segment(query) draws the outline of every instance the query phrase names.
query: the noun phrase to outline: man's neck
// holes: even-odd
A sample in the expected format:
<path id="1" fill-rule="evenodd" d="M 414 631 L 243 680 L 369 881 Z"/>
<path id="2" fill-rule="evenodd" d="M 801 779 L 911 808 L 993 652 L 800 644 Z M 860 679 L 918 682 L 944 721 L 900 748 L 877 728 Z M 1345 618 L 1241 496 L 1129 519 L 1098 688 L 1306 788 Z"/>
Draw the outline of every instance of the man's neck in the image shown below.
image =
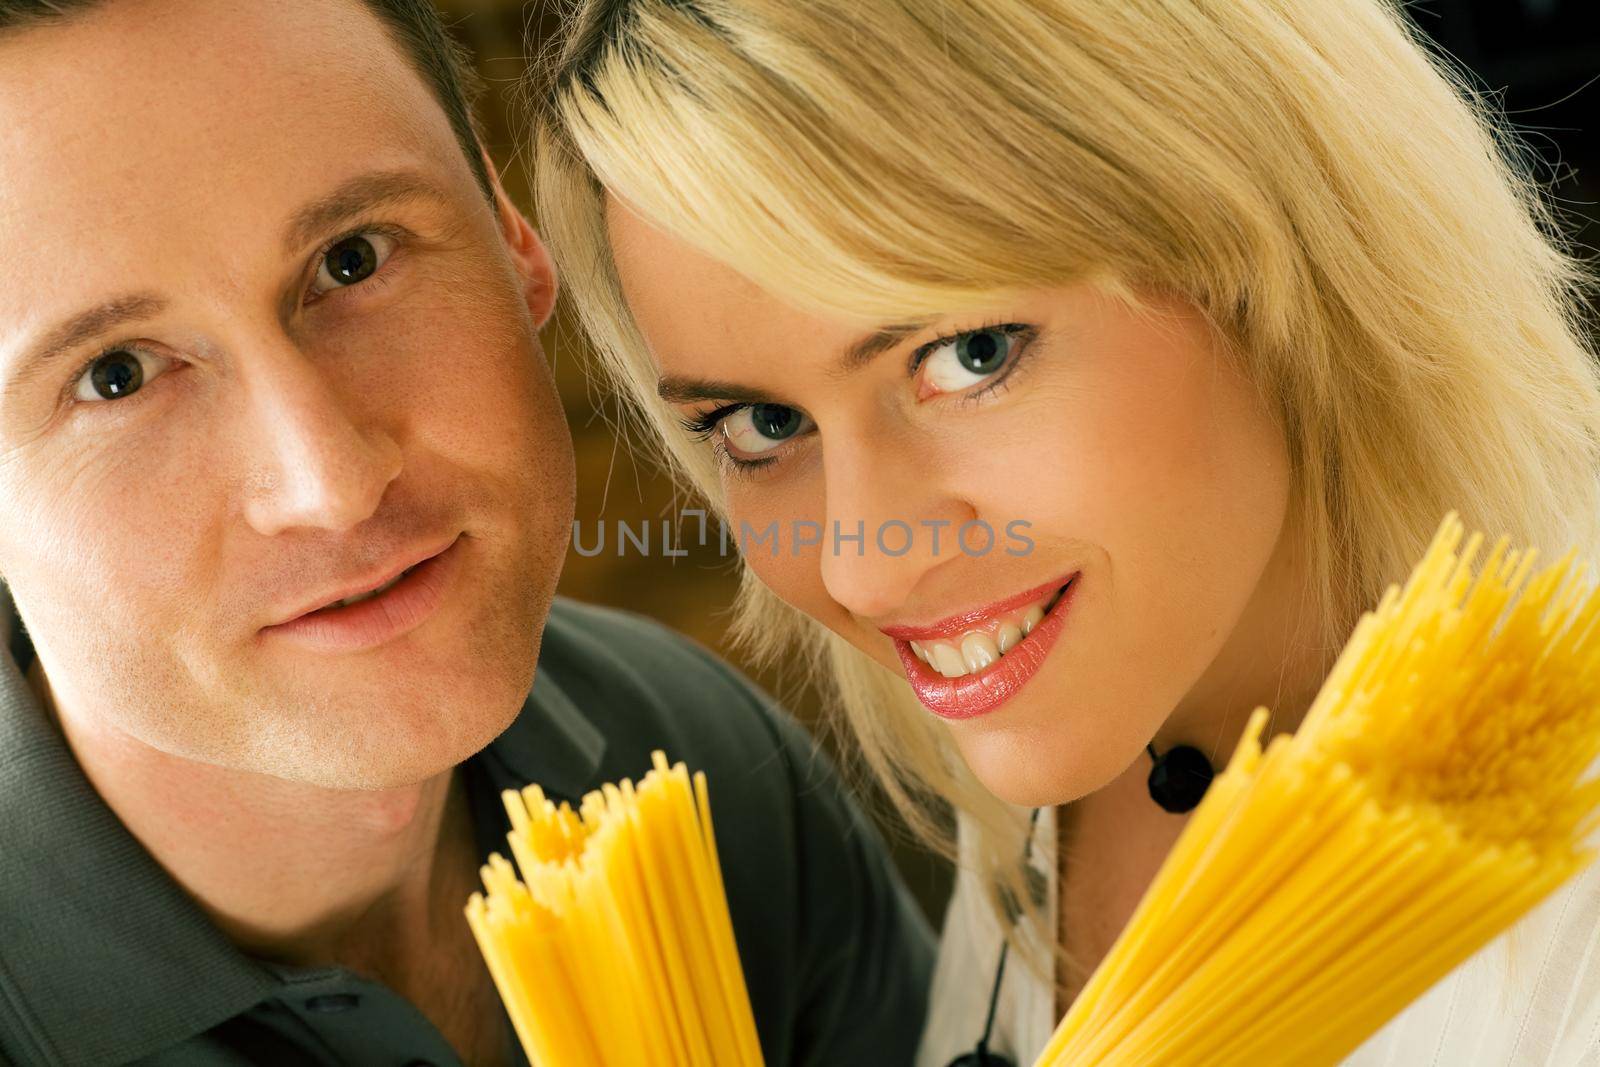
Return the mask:
<path id="1" fill-rule="evenodd" d="M 160 864 L 243 951 L 263 959 L 292 965 L 345 964 L 378 975 L 398 976 L 406 970 L 405 960 L 424 959 L 441 934 L 452 936 L 464 901 L 461 865 L 474 872 L 476 852 L 466 794 L 455 767 L 415 785 L 383 790 L 335 790 L 190 761 L 154 749 L 125 734 L 100 729 L 57 707 L 37 659 L 29 667 L 27 679 L 102 799 Z"/>

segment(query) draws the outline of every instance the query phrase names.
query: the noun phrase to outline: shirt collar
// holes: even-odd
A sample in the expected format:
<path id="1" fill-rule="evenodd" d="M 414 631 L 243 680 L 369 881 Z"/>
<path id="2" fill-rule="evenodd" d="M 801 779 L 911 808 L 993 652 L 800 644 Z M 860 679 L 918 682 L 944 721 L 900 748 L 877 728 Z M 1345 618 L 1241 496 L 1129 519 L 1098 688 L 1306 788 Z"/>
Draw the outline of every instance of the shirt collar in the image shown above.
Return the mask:
<path id="1" fill-rule="evenodd" d="M 40 1054 L 60 1063 L 126 1062 L 174 1044 L 247 1010 L 279 989 L 282 976 L 238 950 L 106 807 L 27 683 L 17 657 L 31 658 L 31 645 L 4 587 L 0 588 L 0 795 L 0 1020 L 42 1044 Z M 604 735 L 579 709 L 556 677 L 564 668 L 561 644 L 548 629 L 534 685 L 514 722 L 473 759 L 498 767 L 502 781 L 537 782 L 553 797 L 577 799 L 592 786 L 607 744 Z"/>
<path id="2" fill-rule="evenodd" d="M 248 1009 L 274 989 L 276 979 L 235 948 L 127 830 L 94 790 L 61 735 L 50 723 L 12 655 L 0 654 L 0 950 L 0 1014 L 15 1033 L 30 1035 L 44 1064 L 123 1063 L 171 1045 Z"/>
<path id="3" fill-rule="evenodd" d="M 606 748 L 606 737 L 580 709 L 568 693 L 559 676 L 568 668 L 563 652 L 564 646 L 554 625 L 547 625 L 535 680 L 520 715 L 475 759 L 497 762 L 505 778 L 521 784 L 538 783 L 549 797 L 577 800 L 595 786 L 593 778 L 600 767 Z M 562 607 L 559 597 L 552 611 L 551 624 Z"/>

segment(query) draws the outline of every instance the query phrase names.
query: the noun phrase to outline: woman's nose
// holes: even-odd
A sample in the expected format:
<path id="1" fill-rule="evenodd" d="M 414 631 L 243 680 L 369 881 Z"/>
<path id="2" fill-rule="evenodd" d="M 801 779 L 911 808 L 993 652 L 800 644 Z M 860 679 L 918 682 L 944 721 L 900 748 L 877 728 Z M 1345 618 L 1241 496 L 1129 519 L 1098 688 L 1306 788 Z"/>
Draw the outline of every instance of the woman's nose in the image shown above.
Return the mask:
<path id="1" fill-rule="evenodd" d="M 854 615 L 868 620 L 890 616 L 904 605 L 922 576 L 961 553 L 958 529 L 976 517 L 972 506 L 918 471 L 913 456 L 892 456 L 876 450 L 825 463 L 827 505 L 819 549 L 822 580 L 831 598 Z"/>

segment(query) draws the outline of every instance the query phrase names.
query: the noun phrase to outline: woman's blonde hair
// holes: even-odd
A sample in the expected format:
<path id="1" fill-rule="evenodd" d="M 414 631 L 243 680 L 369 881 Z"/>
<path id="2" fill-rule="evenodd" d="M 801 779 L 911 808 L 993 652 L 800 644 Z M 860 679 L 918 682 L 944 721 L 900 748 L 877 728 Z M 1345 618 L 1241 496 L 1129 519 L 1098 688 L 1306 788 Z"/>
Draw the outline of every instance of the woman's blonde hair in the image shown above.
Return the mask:
<path id="1" fill-rule="evenodd" d="M 1293 515 L 1312 577 L 1319 633 L 1344 635 L 1388 583 L 1404 578 L 1448 509 L 1471 525 L 1552 550 L 1600 547 L 1600 392 L 1582 318 L 1591 275 L 1560 233 L 1561 218 L 1531 174 L 1529 151 L 1461 73 L 1429 49 L 1395 3 L 1367 0 L 590 0 L 571 9 L 558 52 L 542 58 L 530 87 L 537 211 L 565 285 L 602 364 L 684 485 L 723 511 L 716 465 L 656 395 L 656 371 L 620 291 L 607 240 L 603 198 L 610 190 L 656 225 L 798 304 L 890 323 L 963 310 L 1005 292 L 1087 281 L 1139 308 L 1142 293 L 1178 294 L 1194 304 L 1279 418 L 1293 463 Z M 954 856 L 943 800 L 963 815 L 963 856 L 978 868 L 997 908 L 1039 905 L 1020 877 L 1024 816 L 984 790 L 956 756 L 945 728 L 918 705 L 905 681 L 781 601 L 744 568 L 733 632 L 756 657 L 798 656 L 820 669 L 865 760 L 911 827 Z"/>

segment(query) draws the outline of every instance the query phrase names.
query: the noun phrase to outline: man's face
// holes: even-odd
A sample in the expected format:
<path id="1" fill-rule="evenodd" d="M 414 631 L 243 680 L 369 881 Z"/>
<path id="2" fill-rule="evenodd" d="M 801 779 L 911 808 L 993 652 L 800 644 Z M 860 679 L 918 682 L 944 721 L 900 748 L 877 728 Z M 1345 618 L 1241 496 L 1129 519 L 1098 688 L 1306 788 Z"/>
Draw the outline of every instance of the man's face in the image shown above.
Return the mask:
<path id="1" fill-rule="evenodd" d="M 174 755 L 321 785 L 375 788 L 415 782 L 469 756 L 508 724 L 525 695 L 573 517 L 571 442 L 534 331 L 552 296 L 540 249 L 484 200 L 443 112 L 379 22 L 354 0 L 111 0 L 69 20 L 0 37 L 0 565 L 32 634 L 58 705 L 86 729 L 122 734 Z M 409 629 L 370 609 L 363 628 L 270 628 L 288 615 L 457 537 L 433 610 Z M 50 341 L 66 341 L 23 378 L 24 362 Z M 393 637 L 349 645 L 362 631 Z"/>

